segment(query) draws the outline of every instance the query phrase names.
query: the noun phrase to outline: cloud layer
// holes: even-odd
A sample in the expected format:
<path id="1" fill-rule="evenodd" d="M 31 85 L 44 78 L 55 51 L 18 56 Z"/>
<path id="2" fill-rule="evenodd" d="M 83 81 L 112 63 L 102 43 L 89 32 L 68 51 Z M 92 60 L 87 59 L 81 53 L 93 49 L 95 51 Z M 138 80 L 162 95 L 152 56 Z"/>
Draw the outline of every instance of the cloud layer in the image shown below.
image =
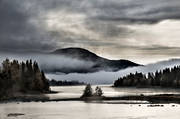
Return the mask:
<path id="1" fill-rule="evenodd" d="M 155 57 L 154 60 L 172 57 L 179 57 L 180 45 L 180 28 L 177 27 L 180 25 L 180 1 L 178 0 L 125 0 L 52 0 L 10 0 L 0 0 L 0 50 L 34 50 L 47 51 L 64 47 L 81 47 L 89 49 L 103 56 L 111 58 L 124 58 L 136 61 L 140 63 L 145 63 L 143 57 L 147 57 L 147 60 L 151 56 Z"/>

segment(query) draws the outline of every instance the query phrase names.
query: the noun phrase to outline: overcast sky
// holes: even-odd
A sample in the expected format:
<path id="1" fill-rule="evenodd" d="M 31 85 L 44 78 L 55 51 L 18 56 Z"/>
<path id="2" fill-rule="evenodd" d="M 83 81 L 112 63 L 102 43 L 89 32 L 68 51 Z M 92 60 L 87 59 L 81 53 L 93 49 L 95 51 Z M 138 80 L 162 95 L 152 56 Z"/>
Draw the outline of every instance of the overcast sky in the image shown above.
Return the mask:
<path id="1" fill-rule="evenodd" d="M 58 48 L 75 47 L 80 47 L 88 49 L 102 56 L 112 59 L 127 59 L 144 64 L 170 58 L 180 57 L 180 0 L 0 0 L 0 51 L 9 51 L 13 52 L 14 50 L 25 51 L 31 50 L 44 51 L 51 51 Z"/>

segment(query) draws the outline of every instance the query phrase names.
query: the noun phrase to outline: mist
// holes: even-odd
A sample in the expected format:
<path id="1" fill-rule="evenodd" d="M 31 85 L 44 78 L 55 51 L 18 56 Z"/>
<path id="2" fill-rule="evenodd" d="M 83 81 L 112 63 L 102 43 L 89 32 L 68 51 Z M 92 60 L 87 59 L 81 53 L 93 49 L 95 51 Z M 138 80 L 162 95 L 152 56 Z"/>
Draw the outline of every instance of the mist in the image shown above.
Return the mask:
<path id="1" fill-rule="evenodd" d="M 0 53 L 0 63 L 6 59 L 15 60 L 13 59 L 20 61 L 24 61 L 32 59 L 33 61 L 37 61 L 41 69 L 45 71 L 47 73 L 48 72 L 55 73 L 59 73 L 55 71 L 59 70 L 57 69 L 62 70 L 77 70 L 78 67 L 78 70 L 83 70 L 85 71 L 92 67 L 95 64 L 92 62 L 88 61 L 84 61 L 76 59 L 74 59 L 67 57 L 59 55 L 57 57 L 57 55 L 37 53 L 26 53 L 28 54 L 20 53 L 17 54 L 13 53 Z"/>
<path id="2" fill-rule="evenodd" d="M 147 74 L 149 72 L 154 72 L 158 70 L 162 70 L 166 68 L 174 68 L 172 67 L 180 65 L 180 59 L 170 59 L 172 60 L 163 61 L 151 64 L 145 65 L 146 66 L 141 66 L 129 68 L 115 72 L 110 72 L 102 71 L 93 73 L 83 74 L 77 73 L 73 73 L 65 75 L 61 74 L 62 75 L 54 74 L 47 74 L 47 76 L 49 79 L 62 80 L 72 81 L 72 80 L 93 84 L 111 84 L 120 77 L 122 77 L 128 75 L 130 73 L 141 72 L 145 74 Z"/>
<path id="3" fill-rule="evenodd" d="M 27 54 L 21 53 L 0 53 L 0 62 L 1 62 L 7 58 L 11 60 L 25 61 L 31 59 L 34 61 L 37 61 L 41 69 L 45 71 L 47 78 L 50 80 L 53 79 L 58 80 L 77 81 L 94 84 L 111 84 L 120 77 L 122 77 L 129 74 L 130 73 L 141 72 L 145 74 L 149 72 L 154 72 L 157 70 L 162 70 L 166 68 L 170 68 L 175 66 L 180 65 L 180 59 L 173 59 L 159 62 L 150 64 L 144 66 L 132 67 L 117 71 L 118 72 L 112 72 L 102 71 L 91 73 L 70 73 L 66 74 L 62 72 L 58 71 L 55 70 L 57 69 L 66 70 L 70 69 L 71 70 L 77 70 L 77 69 L 85 71 L 93 67 L 94 63 L 89 61 L 84 61 L 67 57 L 66 57 L 59 55 L 55 55 L 43 53 L 25 53 Z M 46 72 L 46 71 L 50 71 L 48 72 Z"/>

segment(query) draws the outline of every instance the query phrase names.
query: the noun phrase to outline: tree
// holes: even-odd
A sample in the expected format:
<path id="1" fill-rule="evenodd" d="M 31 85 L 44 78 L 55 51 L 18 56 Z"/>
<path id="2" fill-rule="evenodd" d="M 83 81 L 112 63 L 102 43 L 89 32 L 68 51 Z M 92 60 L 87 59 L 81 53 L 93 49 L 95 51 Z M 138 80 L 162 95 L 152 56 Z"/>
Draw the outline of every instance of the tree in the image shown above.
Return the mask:
<path id="1" fill-rule="evenodd" d="M 6 72 L 0 72 L 0 99 L 4 98 L 2 97 L 7 97 L 11 95 L 12 95 L 12 91 L 13 83 L 14 83 L 12 79 L 11 81 L 11 77 L 9 76 L 11 76 L 9 71 L 8 73 Z"/>
<path id="2" fill-rule="evenodd" d="M 46 79 L 45 75 L 43 71 L 41 71 L 41 76 L 42 74 L 41 79 L 42 81 L 44 85 L 43 84 L 44 88 L 43 86 L 44 91 L 49 91 L 50 90 L 49 87 L 49 82 L 47 78 Z"/>
<path id="3" fill-rule="evenodd" d="M 3 61 L 2 66 L 4 72 L 8 72 L 10 69 L 10 63 L 9 59 L 5 59 L 7 60 Z"/>
<path id="4" fill-rule="evenodd" d="M 93 96 L 93 91 L 90 84 L 87 84 L 83 93 L 82 97 L 89 97 Z"/>
<path id="5" fill-rule="evenodd" d="M 7 97 L 14 93 L 20 92 L 24 93 L 33 92 L 47 92 L 50 90 L 49 85 L 48 79 L 46 77 L 43 71 L 41 71 L 37 63 L 37 62 L 32 63 L 32 60 L 28 61 L 27 59 L 26 63 L 22 62 L 20 63 L 16 60 L 11 61 L 8 59 L 7 59 L 2 63 L 2 67 L 0 67 L 0 99 L 2 96 Z"/>
<path id="6" fill-rule="evenodd" d="M 97 86 L 95 90 L 95 95 L 98 96 L 102 96 L 103 94 L 103 92 L 101 88 Z"/>
<path id="7" fill-rule="evenodd" d="M 119 78 L 114 82 L 114 86 L 116 87 L 125 86 L 156 86 L 167 87 L 180 88 L 180 66 L 176 66 L 173 68 L 167 68 L 161 71 L 157 71 L 153 73 L 154 72 L 149 72 L 147 75 L 140 73 L 131 74 L 131 72 L 129 75 Z"/>

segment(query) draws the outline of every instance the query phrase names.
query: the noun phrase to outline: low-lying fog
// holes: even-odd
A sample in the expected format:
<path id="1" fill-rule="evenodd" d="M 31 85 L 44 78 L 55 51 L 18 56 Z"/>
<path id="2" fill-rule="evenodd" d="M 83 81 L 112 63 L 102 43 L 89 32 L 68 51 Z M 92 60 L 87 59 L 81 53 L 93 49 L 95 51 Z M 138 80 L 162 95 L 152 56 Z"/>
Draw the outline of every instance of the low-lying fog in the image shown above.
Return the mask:
<path id="1" fill-rule="evenodd" d="M 121 70 L 117 72 L 107 72 L 103 71 L 99 72 L 84 74 L 74 73 L 63 75 L 65 74 L 47 74 L 47 75 L 50 79 L 63 80 L 76 80 L 81 82 L 85 82 L 93 84 L 111 84 L 120 77 L 124 76 L 130 73 L 135 73 L 136 71 L 138 72 L 142 72 L 146 74 L 149 72 L 155 72 L 157 70 L 174 67 L 175 66 L 180 65 L 180 60 L 170 60 L 172 61 L 167 61 L 159 62 L 154 64 L 150 64 L 145 66 L 134 67 Z"/>
<path id="2" fill-rule="evenodd" d="M 124 69 L 117 72 L 107 72 L 103 71 L 92 73 L 83 73 L 85 74 L 78 73 L 74 73 L 66 74 L 59 72 L 46 73 L 47 77 L 50 79 L 63 80 L 67 80 L 69 81 L 74 80 L 87 83 L 96 84 L 111 84 L 120 77 L 124 76 L 130 73 L 141 72 L 146 73 L 150 72 L 154 72 L 157 70 L 174 67 L 175 66 L 180 65 L 180 59 L 174 59 L 172 60 L 164 61 L 152 64 L 149 64 L 145 66 L 142 66 Z M 75 68 L 83 69 L 87 69 L 93 66 L 93 62 L 81 61 L 76 59 L 72 59 L 61 56 L 58 56 L 46 54 L 19 54 L 19 52 L 17 56 L 17 54 L 4 53 L 0 53 L 0 62 L 1 62 L 7 58 L 11 59 L 9 60 L 15 59 L 20 61 L 24 61 L 28 59 L 36 60 L 39 64 L 42 70 L 43 69 L 55 69 L 62 68 L 60 69 L 66 68 L 77 69 Z"/>
<path id="3" fill-rule="evenodd" d="M 16 60 L 20 61 L 24 61 L 32 59 L 33 61 L 37 61 L 39 65 L 41 68 L 41 69 L 45 70 L 52 71 L 55 69 L 73 69 L 71 70 L 76 69 L 83 69 L 85 70 L 93 66 L 94 63 L 93 62 L 85 61 L 69 58 L 62 56 L 59 55 L 59 56 L 54 55 L 50 54 L 40 53 L 42 54 L 38 53 L 26 53 L 28 54 L 20 53 L 16 54 L 6 53 L 0 53 L 0 62 L 1 62 L 7 58 L 11 60 L 15 59 Z"/>

